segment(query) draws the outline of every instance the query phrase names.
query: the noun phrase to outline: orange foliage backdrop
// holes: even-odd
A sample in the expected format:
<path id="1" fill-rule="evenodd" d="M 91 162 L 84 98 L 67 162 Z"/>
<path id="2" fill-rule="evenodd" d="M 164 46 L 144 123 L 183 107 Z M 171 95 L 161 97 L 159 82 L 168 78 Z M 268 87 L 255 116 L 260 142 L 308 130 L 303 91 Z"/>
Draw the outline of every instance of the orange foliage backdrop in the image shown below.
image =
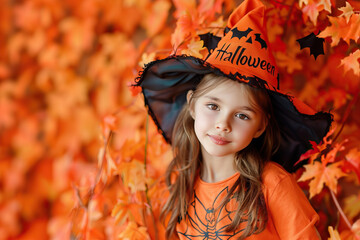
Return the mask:
<path id="1" fill-rule="evenodd" d="M 234 0 L 70 0 L 24 0 L 20 1 L 0 0 L 0 239 L 55 239 L 163 239 L 163 228 L 159 220 L 160 205 L 165 201 L 166 191 L 161 177 L 171 157 L 170 147 L 166 144 L 147 115 L 139 89 L 130 87 L 144 63 L 167 56 L 171 53 L 190 54 L 201 58 L 208 54 L 197 34 L 210 32 L 221 37 L 230 12 L 241 2 Z M 360 2 L 356 0 L 267 0 L 267 23 L 270 41 L 281 72 L 281 88 L 294 94 L 317 110 L 330 111 L 334 114 L 334 129 L 325 140 L 303 156 L 310 163 L 295 174 L 322 219 L 317 226 L 324 239 L 360 239 L 360 137 L 360 103 L 359 99 L 360 81 Z M 314 59 L 306 48 L 301 50 L 296 40 L 314 32 L 324 39 L 325 54 Z"/>

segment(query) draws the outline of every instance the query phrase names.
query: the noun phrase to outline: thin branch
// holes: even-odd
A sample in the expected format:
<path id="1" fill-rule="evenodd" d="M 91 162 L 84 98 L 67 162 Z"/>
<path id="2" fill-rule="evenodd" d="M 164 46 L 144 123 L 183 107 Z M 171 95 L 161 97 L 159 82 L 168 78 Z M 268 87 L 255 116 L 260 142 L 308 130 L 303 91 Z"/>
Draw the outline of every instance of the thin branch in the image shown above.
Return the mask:
<path id="1" fill-rule="evenodd" d="M 330 192 L 333 200 L 340 214 L 344 220 L 348 228 L 351 230 L 352 226 L 349 220 L 348 219 L 340 206 L 340 205 L 335 195 L 331 189 L 329 189 Z"/>
<path id="2" fill-rule="evenodd" d="M 113 134 L 113 132 L 111 129 L 110 132 L 107 138 L 104 138 L 104 151 L 103 153 L 101 165 L 97 172 L 94 183 L 91 187 L 88 193 L 89 197 L 89 201 L 88 202 L 92 199 L 96 187 L 100 181 L 101 174 L 103 170 L 105 164 L 106 158 L 106 154 L 108 146 L 108 145 Z"/>
<path id="3" fill-rule="evenodd" d="M 108 146 L 110 140 L 113 134 L 113 133 L 111 130 L 107 138 L 104 138 L 104 151 L 102 157 L 102 162 L 100 167 L 98 170 L 96 175 L 94 184 L 91 186 L 87 194 L 87 201 L 88 202 L 84 203 L 81 198 L 79 189 L 75 186 L 73 186 L 74 190 L 75 190 L 76 196 L 79 202 L 80 207 L 84 209 L 86 211 L 88 211 L 88 207 L 87 209 L 89 203 L 92 199 L 94 195 L 95 189 L 97 184 L 99 183 L 102 171 L 104 167 L 104 163 L 106 160 L 106 150 Z M 72 238 L 78 239 L 78 236 L 74 235 Z M 73 222 L 70 224 L 73 225 Z M 73 234 L 72 231 L 71 234 Z M 79 239 L 81 238 L 80 236 Z"/>

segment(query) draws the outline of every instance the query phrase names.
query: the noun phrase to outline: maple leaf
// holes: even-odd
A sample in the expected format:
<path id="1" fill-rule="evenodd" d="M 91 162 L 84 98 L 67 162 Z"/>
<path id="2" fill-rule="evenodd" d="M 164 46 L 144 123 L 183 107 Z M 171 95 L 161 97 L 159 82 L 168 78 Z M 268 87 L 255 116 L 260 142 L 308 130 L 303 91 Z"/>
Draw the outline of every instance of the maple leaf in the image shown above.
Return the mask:
<path id="1" fill-rule="evenodd" d="M 310 18 L 310 19 L 316 27 L 317 21 L 317 19 L 319 14 L 318 5 L 315 3 L 311 3 L 302 8 L 302 11 L 305 15 L 306 16 Z"/>
<path id="2" fill-rule="evenodd" d="M 139 226 L 139 228 L 135 222 L 129 222 L 125 230 L 119 235 L 119 239 L 124 240 L 150 240 L 150 237 L 147 232 L 147 228 L 142 226 Z"/>
<path id="3" fill-rule="evenodd" d="M 360 15 L 358 14 L 352 14 L 349 21 L 344 17 L 334 17 L 328 16 L 331 26 L 329 26 L 324 30 L 318 34 L 318 37 L 322 38 L 331 37 L 332 40 L 331 45 L 332 47 L 338 45 L 338 44 L 341 38 L 349 44 L 350 40 L 354 40 L 356 42 L 360 37 Z"/>
<path id="4" fill-rule="evenodd" d="M 182 43 L 196 32 L 195 29 L 196 29 L 198 25 L 197 23 L 193 21 L 193 17 L 187 12 L 183 12 L 177 21 L 175 30 L 171 36 L 171 42 L 175 49 L 176 49 L 181 46 Z"/>
<path id="5" fill-rule="evenodd" d="M 331 13 L 331 1 L 329 0 L 310 0 L 312 1 L 306 0 L 299 0 L 299 6 L 304 14 L 303 17 L 305 22 L 306 21 L 308 17 L 314 25 L 315 27 L 317 25 L 317 21 L 319 14 L 322 10 L 324 10 L 330 13 Z M 303 6 L 304 4 L 304 8 Z"/>
<path id="6" fill-rule="evenodd" d="M 355 52 L 348 54 L 350 55 L 346 57 L 341 60 L 341 62 L 340 66 L 344 66 L 345 72 L 352 70 L 356 74 L 354 75 L 360 76 L 360 51 L 358 48 Z M 359 23 L 360 25 L 360 22 Z"/>
<path id="7" fill-rule="evenodd" d="M 337 162 L 330 164 L 326 166 L 321 163 L 317 161 L 314 161 L 313 164 L 304 165 L 305 170 L 298 181 L 305 181 L 310 180 L 309 186 L 310 188 L 309 193 L 310 191 L 310 198 L 316 195 L 322 191 L 324 184 L 331 190 L 336 193 L 337 191 L 337 183 L 338 179 L 346 175 L 341 169 L 342 162 Z"/>
<path id="8" fill-rule="evenodd" d="M 145 191 L 145 185 L 147 180 L 146 177 L 145 167 L 144 164 L 136 160 L 132 160 L 131 162 L 125 162 L 120 164 L 118 170 L 121 174 L 125 185 L 130 188 L 131 192 L 134 193 L 137 191 Z"/>
<path id="9" fill-rule="evenodd" d="M 334 230 L 332 226 L 329 226 L 328 229 L 330 236 L 331 237 L 327 239 L 329 240 L 341 240 L 339 233 L 336 229 Z"/>
<path id="10" fill-rule="evenodd" d="M 191 56 L 193 56 L 201 59 L 204 56 L 199 52 L 205 49 L 204 45 L 204 41 L 200 40 L 201 41 L 196 41 L 192 40 L 187 46 L 187 49 L 182 50 L 182 52 L 180 53 L 185 54 Z"/>
<path id="11" fill-rule="evenodd" d="M 349 4 L 350 3 L 346 1 L 346 6 L 344 7 L 339 8 L 339 10 L 343 12 L 339 17 L 340 17 L 344 16 L 346 20 L 347 24 L 348 23 L 352 14 L 354 13 L 353 10 L 352 6 Z"/>

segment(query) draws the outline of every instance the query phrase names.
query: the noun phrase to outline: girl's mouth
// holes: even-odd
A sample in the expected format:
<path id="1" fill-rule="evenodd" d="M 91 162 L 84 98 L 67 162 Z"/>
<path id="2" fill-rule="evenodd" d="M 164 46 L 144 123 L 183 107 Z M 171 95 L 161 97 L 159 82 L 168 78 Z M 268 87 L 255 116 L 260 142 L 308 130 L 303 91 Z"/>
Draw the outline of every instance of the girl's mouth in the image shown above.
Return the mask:
<path id="1" fill-rule="evenodd" d="M 229 143 L 231 142 L 227 140 L 226 139 L 226 138 L 215 135 L 208 135 L 212 142 L 218 145 L 225 145 Z"/>

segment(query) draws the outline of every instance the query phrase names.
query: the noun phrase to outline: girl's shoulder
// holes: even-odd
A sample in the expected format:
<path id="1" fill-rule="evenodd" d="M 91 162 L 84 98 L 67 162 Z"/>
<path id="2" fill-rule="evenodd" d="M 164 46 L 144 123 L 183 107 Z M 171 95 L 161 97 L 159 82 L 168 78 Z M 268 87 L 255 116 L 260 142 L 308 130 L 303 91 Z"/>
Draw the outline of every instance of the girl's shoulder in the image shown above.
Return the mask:
<path id="1" fill-rule="evenodd" d="M 285 170 L 282 166 L 277 163 L 271 161 L 266 164 L 266 165 L 263 172 L 262 179 L 263 185 L 266 189 L 271 190 L 276 188 L 280 184 L 284 182 L 288 184 L 296 184 L 296 182 L 292 174 L 291 174 Z"/>

